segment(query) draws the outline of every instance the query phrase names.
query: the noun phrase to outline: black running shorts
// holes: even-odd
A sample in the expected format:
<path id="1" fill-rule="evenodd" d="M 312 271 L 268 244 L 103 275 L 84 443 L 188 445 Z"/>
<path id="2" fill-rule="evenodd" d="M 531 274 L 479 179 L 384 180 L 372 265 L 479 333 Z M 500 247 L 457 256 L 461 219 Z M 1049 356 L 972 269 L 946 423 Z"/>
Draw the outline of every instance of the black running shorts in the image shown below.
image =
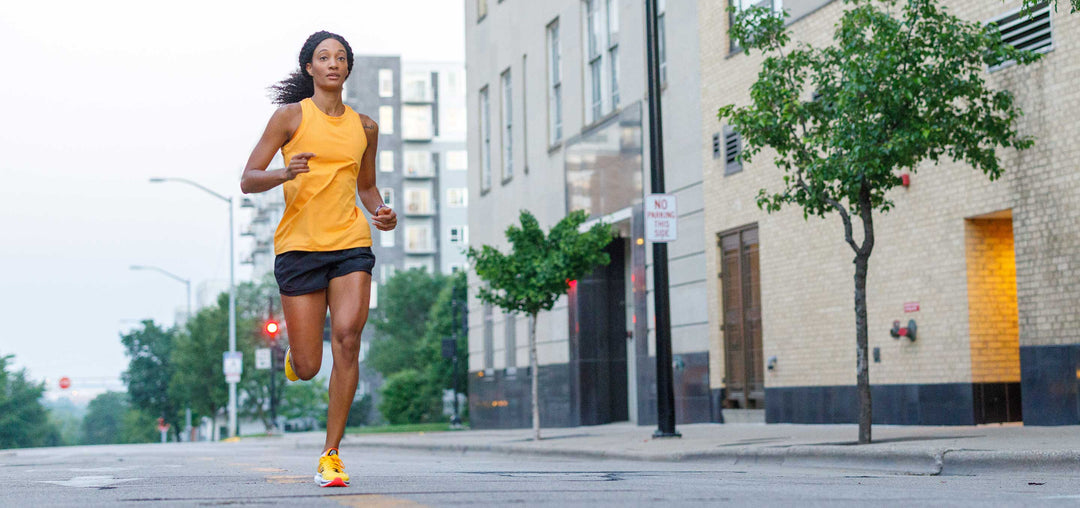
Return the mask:
<path id="1" fill-rule="evenodd" d="M 353 272 L 362 271 L 371 274 L 376 260 L 370 246 L 343 250 L 319 252 L 299 251 L 289 251 L 276 256 L 274 271 L 281 295 L 297 296 L 327 289 L 330 280 Z"/>

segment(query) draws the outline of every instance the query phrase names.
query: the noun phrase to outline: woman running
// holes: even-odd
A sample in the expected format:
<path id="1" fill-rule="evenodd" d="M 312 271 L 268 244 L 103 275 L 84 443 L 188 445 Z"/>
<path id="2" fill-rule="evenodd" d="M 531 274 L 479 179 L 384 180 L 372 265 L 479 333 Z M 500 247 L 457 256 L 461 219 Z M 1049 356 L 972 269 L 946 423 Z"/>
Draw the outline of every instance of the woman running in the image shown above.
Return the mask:
<path id="1" fill-rule="evenodd" d="M 275 233 L 275 276 L 279 287 L 290 344 L 285 357 L 285 375 L 291 381 L 313 379 L 322 363 L 324 321 L 328 308 L 331 316 L 333 366 L 329 386 L 329 402 L 324 449 L 314 478 L 322 487 L 349 485 L 338 450 L 358 382 L 361 333 L 367 319 L 372 271 L 375 261 L 369 224 L 356 203 L 357 194 L 378 230 L 389 231 L 396 227 L 396 213 L 384 203 L 374 181 L 379 127 L 370 117 L 357 113 L 342 102 L 342 88 L 353 67 L 353 52 L 343 36 L 320 30 L 308 38 L 299 54 L 299 69 L 272 88 L 273 102 L 281 105 L 271 117 L 242 174 L 241 188 L 244 193 L 264 192 L 282 184 L 285 198 L 285 211 Z M 279 148 L 288 166 L 282 169 L 266 170 Z"/>

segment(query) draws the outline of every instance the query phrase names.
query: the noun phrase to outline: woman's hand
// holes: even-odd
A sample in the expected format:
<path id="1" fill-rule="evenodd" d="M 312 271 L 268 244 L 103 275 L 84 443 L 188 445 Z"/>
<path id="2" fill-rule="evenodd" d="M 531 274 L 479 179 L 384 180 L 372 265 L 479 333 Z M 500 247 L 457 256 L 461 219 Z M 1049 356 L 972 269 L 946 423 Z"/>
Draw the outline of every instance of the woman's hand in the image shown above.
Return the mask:
<path id="1" fill-rule="evenodd" d="M 397 226 L 397 216 L 393 209 L 387 206 L 382 206 L 377 209 L 377 213 L 372 218 L 375 227 L 381 231 L 391 231 Z"/>
<path id="2" fill-rule="evenodd" d="M 317 155 L 309 152 L 305 152 L 294 155 L 291 159 L 288 165 L 284 170 L 284 177 L 285 181 L 290 181 L 300 174 L 309 172 L 308 161 Z"/>

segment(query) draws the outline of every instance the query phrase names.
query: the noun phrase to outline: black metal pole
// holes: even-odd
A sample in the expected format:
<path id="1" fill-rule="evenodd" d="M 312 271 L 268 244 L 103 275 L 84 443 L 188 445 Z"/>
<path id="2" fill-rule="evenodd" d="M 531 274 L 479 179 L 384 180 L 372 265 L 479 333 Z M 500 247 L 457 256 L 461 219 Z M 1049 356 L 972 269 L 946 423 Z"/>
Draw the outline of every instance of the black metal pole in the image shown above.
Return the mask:
<path id="1" fill-rule="evenodd" d="M 653 248 L 656 360 L 658 427 L 653 437 L 682 437 L 675 429 L 675 422 L 670 319 L 668 263 L 667 244 L 662 242 L 653 242 Z M 650 140 L 651 192 L 657 194 L 665 192 L 662 123 L 660 90 L 659 41 L 657 26 L 657 0 L 646 0 L 646 38 L 648 81 Z"/>

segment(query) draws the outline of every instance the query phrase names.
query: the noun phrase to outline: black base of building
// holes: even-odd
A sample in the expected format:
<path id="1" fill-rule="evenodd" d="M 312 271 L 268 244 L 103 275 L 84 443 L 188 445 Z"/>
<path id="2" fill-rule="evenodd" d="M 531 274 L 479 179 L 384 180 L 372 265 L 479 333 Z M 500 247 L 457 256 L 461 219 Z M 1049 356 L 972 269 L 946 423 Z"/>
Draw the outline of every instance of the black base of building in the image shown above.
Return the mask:
<path id="1" fill-rule="evenodd" d="M 946 383 L 931 384 L 873 385 L 871 389 L 873 423 L 904 425 L 969 425 L 998 422 L 1022 421 L 1020 383 Z M 856 386 L 817 386 L 803 387 L 766 388 L 766 423 L 830 424 L 856 423 L 858 412 Z"/>
<path id="2" fill-rule="evenodd" d="M 1080 425 L 1080 344 L 1051 346 L 1020 346 L 1021 385 L 1023 397 L 1024 424 L 1040 426 L 1073 425 Z"/>

